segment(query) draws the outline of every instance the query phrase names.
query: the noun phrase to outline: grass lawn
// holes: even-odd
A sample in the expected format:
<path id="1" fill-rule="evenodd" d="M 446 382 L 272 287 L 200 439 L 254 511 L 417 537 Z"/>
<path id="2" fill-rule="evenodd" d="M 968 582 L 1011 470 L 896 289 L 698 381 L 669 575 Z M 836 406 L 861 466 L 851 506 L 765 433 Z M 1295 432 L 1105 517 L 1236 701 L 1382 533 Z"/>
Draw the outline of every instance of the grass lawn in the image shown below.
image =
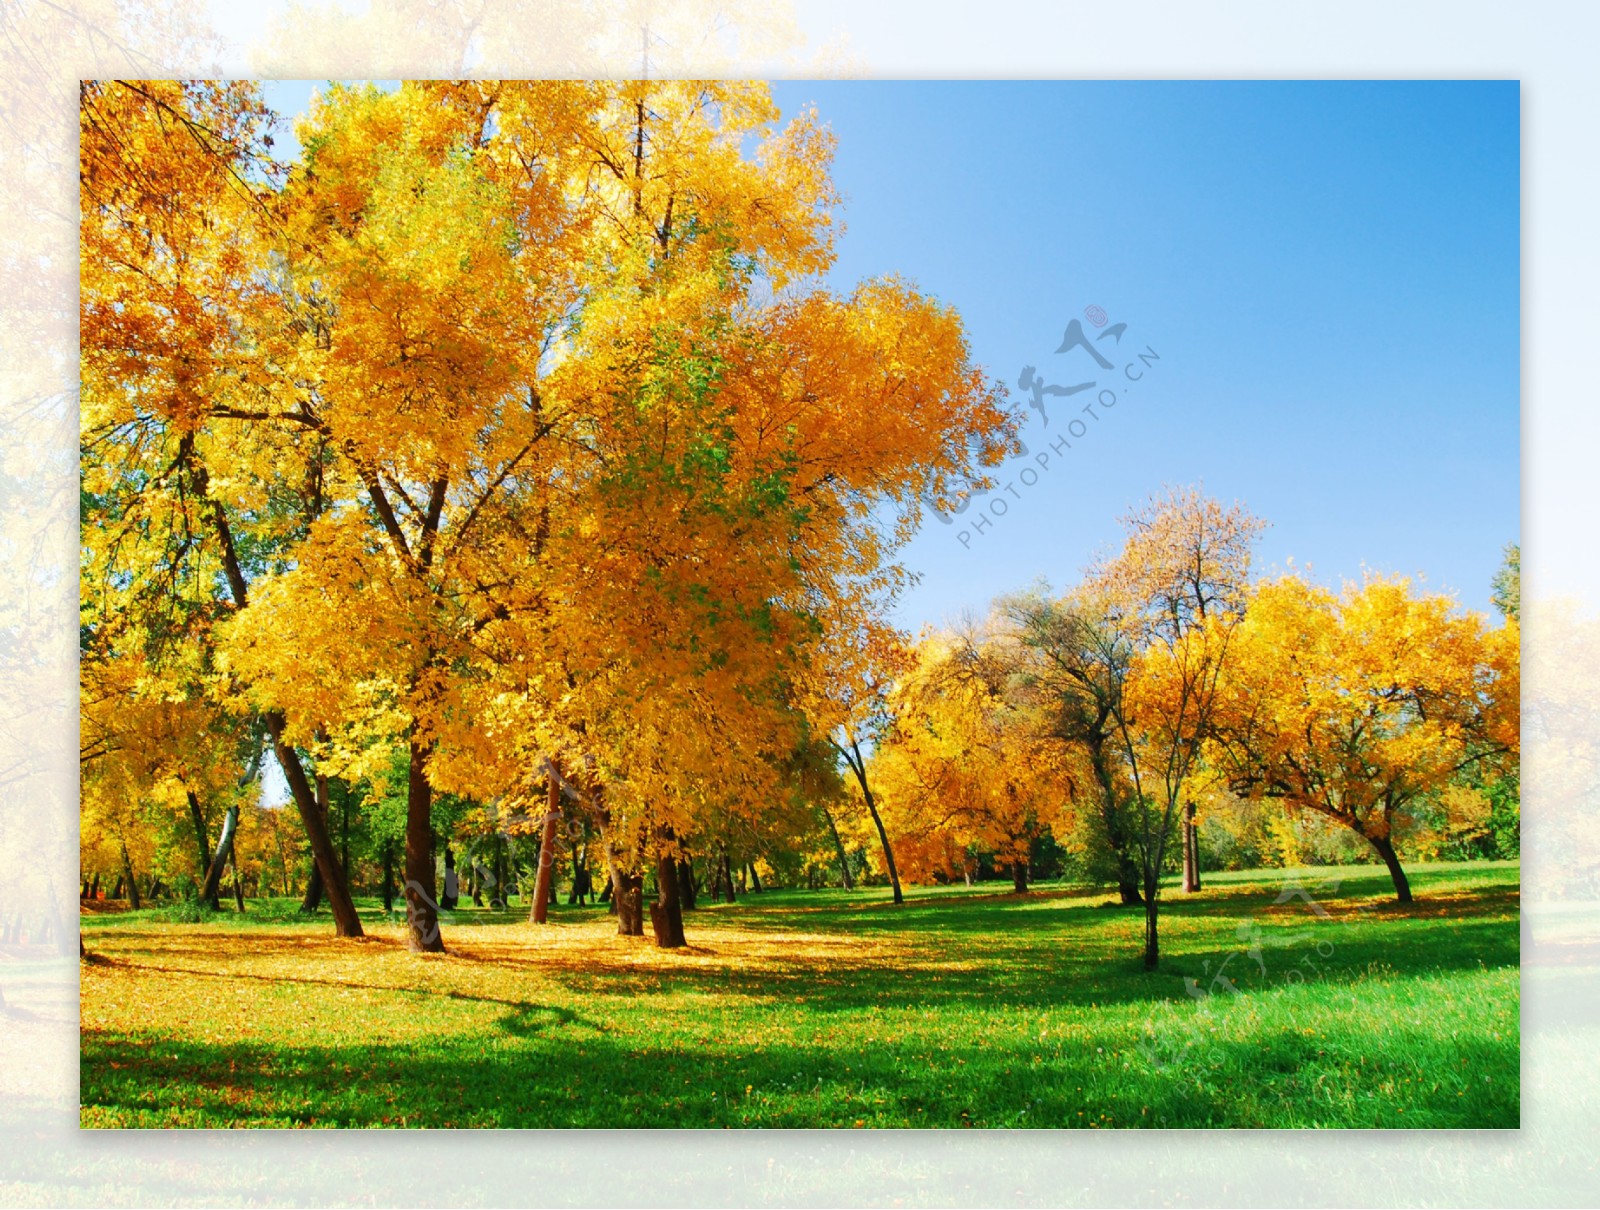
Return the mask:
<path id="1" fill-rule="evenodd" d="M 92 960 L 81 965 L 81 1124 L 86 1127 L 354 1126 L 503 1127 L 1516 1127 L 1519 1123 L 1519 866 L 1513 862 L 1413 867 L 1417 904 L 1399 907 L 1382 867 L 1209 874 L 1203 892 L 1164 900 L 1161 972 L 1141 970 L 1142 911 L 1108 905 L 1106 894 L 1046 886 L 1023 897 L 999 892 L 1009 887 L 914 889 L 897 909 L 884 891 L 770 891 L 685 914 L 690 949 L 660 952 L 648 938 L 618 938 L 604 909 L 556 907 L 548 927 L 525 924 L 523 911 L 446 913 L 446 956 L 412 956 L 380 905 L 362 904 L 367 940 L 336 941 L 327 914 L 307 925 L 283 900 L 199 924 L 166 923 L 157 912 L 86 914 L 83 929 Z"/>

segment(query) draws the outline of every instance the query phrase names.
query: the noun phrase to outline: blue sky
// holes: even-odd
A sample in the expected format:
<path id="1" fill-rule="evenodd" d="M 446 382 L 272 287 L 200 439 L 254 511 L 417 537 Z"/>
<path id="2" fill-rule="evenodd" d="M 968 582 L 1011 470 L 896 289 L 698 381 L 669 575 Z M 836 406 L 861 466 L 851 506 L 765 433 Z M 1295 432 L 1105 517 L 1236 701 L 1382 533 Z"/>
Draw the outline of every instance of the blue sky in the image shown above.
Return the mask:
<path id="1" fill-rule="evenodd" d="M 1165 484 L 1198 484 L 1272 522 L 1259 547 L 1263 571 L 1294 565 L 1333 585 L 1369 569 L 1416 576 L 1482 610 L 1505 543 L 1519 537 L 1519 86 L 1514 82 L 777 82 L 773 92 L 786 114 L 812 102 L 837 136 L 835 181 L 845 196 L 844 232 L 829 283 L 843 292 L 865 277 L 897 272 L 960 311 L 975 357 L 1025 405 L 1017 376 L 1027 364 L 1053 385 L 1097 384 L 1072 398 L 1045 397 L 1049 426 L 1032 410 L 1023 433 L 1032 455 L 1001 470 L 1015 492 L 976 502 L 949 526 L 930 518 L 903 558 L 922 578 L 900 604 L 898 621 L 912 629 L 944 622 L 1042 576 L 1064 586 L 1117 537 L 1117 517 Z M 1055 353 L 1074 317 L 1114 369 L 1104 371 L 1081 349 Z M 268 102 L 288 114 L 304 107 L 309 84 L 269 85 Z M 1142 350 L 1159 354 L 1133 383 L 1121 371 Z M 1105 389 L 1117 390 L 1115 410 L 1080 411 Z M 1084 317 L 1088 306 L 1104 309 L 1104 329 Z M 1044 469 L 1033 460 L 1064 437 Z"/>

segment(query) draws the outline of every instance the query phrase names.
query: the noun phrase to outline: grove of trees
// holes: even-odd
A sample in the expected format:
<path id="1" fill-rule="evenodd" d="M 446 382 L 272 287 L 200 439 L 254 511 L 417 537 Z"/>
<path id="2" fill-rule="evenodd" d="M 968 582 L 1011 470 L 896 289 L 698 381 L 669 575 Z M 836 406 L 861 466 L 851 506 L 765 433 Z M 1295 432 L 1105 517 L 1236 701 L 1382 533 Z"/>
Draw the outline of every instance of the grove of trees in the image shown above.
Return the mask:
<path id="1" fill-rule="evenodd" d="M 82 84 L 82 848 L 86 894 L 114 885 L 135 905 L 164 881 L 214 909 L 225 892 L 325 898 L 340 936 L 361 934 L 352 885 L 403 900 L 413 950 L 443 950 L 437 870 L 447 848 L 472 899 L 499 904 L 514 890 L 542 923 L 559 885 L 612 902 L 621 932 L 684 945 L 683 910 L 771 882 L 915 881 L 1000 874 L 1020 893 L 1046 868 L 1073 869 L 1145 912 L 1145 965 L 1158 962 L 1161 877 L 1216 824 L 1243 838 L 1280 820 L 1338 823 L 1387 864 L 1400 900 L 1410 896 L 1396 841 L 1467 843 L 1516 810 L 1518 632 L 1514 602 L 1497 628 L 1399 580 L 1373 579 L 1337 595 L 1297 577 L 1251 578 L 1257 519 L 1188 490 L 1167 492 L 1126 518 L 1124 545 L 1064 593 L 1038 587 L 1000 600 L 984 621 L 911 640 L 885 620 L 908 574 L 895 560 L 927 501 L 954 506 L 1016 447 L 1017 416 L 970 358 L 959 315 L 899 279 L 866 282 L 844 297 L 820 287 L 838 225 L 828 134 L 811 113 L 782 124 L 763 85 L 721 82 L 428 82 L 327 89 L 298 127 L 299 157 L 274 159 L 268 110 L 247 83 L 120 81 Z M 257 804 L 268 759 L 283 771 L 295 817 Z"/>

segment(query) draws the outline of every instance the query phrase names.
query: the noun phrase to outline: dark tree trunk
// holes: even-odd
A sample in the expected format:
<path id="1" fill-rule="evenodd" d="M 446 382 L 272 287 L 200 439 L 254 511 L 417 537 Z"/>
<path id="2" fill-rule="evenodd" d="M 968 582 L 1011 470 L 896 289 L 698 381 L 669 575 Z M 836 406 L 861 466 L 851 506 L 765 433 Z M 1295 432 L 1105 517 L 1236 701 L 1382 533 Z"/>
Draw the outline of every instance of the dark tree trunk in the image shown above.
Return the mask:
<path id="1" fill-rule="evenodd" d="M 561 818 L 560 783 L 559 769 L 554 760 L 548 760 L 547 810 L 543 823 L 537 878 L 530 921 L 542 924 L 547 922 L 549 906 L 554 896 L 554 857 L 558 824 Z"/>
<path id="2" fill-rule="evenodd" d="M 324 887 L 320 867 L 313 861 L 306 888 L 299 911 L 305 914 L 314 914 L 319 908 L 323 899 Z"/>
<path id="3" fill-rule="evenodd" d="M 677 859 L 671 850 L 673 835 L 670 828 L 663 828 L 658 835 L 657 882 L 658 894 L 650 909 L 656 945 L 660 948 L 677 948 L 686 946 L 679 890 Z"/>
<path id="4" fill-rule="evenodd" d="M 264 716 L 276 755 L 300 814 L 311 847 L 316 870 L 320 876 L 320 893 L 326 893 L 336 926 L 336 936 L 359 937 L 363 932 L 347 885 L 342 878 L 326 824 L 326 817 L 319 812 L 313 790 L 297 751 L 281 740 L 285 724 L 282 714 L 274 711 Z"/>
<path id="5" fill-rule="evenodd" d="M 893 902 L 900 905 L 905 901 L 892 849 L 870 788 L 858 743 L 852 738 L 848 751 L 840 748 L 857 779 L 884 852 L 887 869 L 891 880 Z"/>
<path id="6" fill-rule="evenodd" d="M 1154 880 L 1146 880 L 1145 893 L 1145 939 L 1143 960 L 1146 971 L 1153 971 L 1157 969 L 1159 961 L 1158 910 L 1159 886 Z"/>
<path id="7" fill-rule="evenodd" d="M 886 831 L 871 794 L 866 794 L 866 801 L 870 814 L 880 839 L 891 881 L 893 903 L 900 904 L 905 901 L 892 849 Z M 866 780 L 863 775 L 863 788 Z"/>
<path id="8" fill-rule="evenodd" d="M 1146 901 L 1141 890 L 1142 875 L 1132 859 L 1124 854 L 1119 853 L 1117 857 L 1118 871 L 1117 884 L 1121 903 L 1125 905 L 1141 904 Z"/>
<path id="9" fill-rule="evenodd" d="M 1183 846 L 1182 864 L 1183 874 L 1182 888 L 1185 893 L 1194 893 L 1200 889 L 1200 883 L 1198 865 L 1197 832 L 1194 822 L 1195 808 L 1192 802 L 1184 805 L 1181 827 Z"/>
<path id="10" fill-rule="evenodd" d="M 753 861 L 748 864 L 748 869 L 752 893 L 762 893 L 763 889 L 758 872 Z"/>
<path id="11" fill-rule="evenodd" d="M 1389 871 L 1395 889 L 1398 903 L 1413 903 L 1413 897 L 1407 876 L 1401 865 L 1391 840 L 1386 836 L 1378 837 L 1368 836 L 1369 842 L 1382 858 Z"/>
<path id="12" fill-rule="evenodd" d="M 236 859 L 232 864 L 232 880 L 234 897 L 237 909 L 241 914 L 245 912 L 245 900 L 237 862 Z"/>
<path id="13" fill-rule="evenodd" d="M 239 820 L 239 811 L 237 805 L 230 805 L 225 815 L 215 854 L 211 857 L 200 897 L 215 909 L 219 907 L 218 898 L 221 881 L 226 867 L 232 856 L 233 843 Z"/>
<path id="14" fill-rule="evenodd" d="M 725 890 L 728 903 L 736 903 L 736 895 L 733 876 L 729 857 L 725 848 L 720 857 L 721 871 L 721 877 Z"/>
<path id="15" fill-rule="evenodd" d="M 617 911 L 619 936 L 643 936 L 642 875 L 624 873 L 618 868 L 613 871 L 614 888 L 613 901 Z"/>
<path id="16" fill-rule="evenodd" d="M 582 846 L 576 843 L 572 844 L 573 876 L 572 887 L 568 901 L 570 905 L 584 906 L 592 896 L 592 882 L 588 866 L 589 856 L 587 828 L 586 828 Z"/>
<path id="17" fill-rule="evenodd" d="M 109 897 L 112 900 L 120 900 L 123 896 L 124 885 L 125 881 L 124 876 L 119 874 L 117 880 Z"/>
<path id="18" fill-rule="evenodd" d="M 853 878 L 850 871 L 847 854 L 830 811 L 823 807 L 822 812 L 827 823 L 839 861 L 843 889 L 850 890 L 854 888 Z"/>
<path id="19" fill-rule="evenodd" d="M 198 859 L 197 871 L 201 885 L 208 882 L 207 873 L 211 860 L 211 855 L 202 810 L 197 797 L 193 790 L 186 789 L 186 797 L 190 812 L 190 817 L 196 840 Z M 219 907 L 215 890 L 213 886 L 208 895 L 203 889 L 200 898 L 215 910 Z"/>
<path id="20" fill-rule="evenodd" d="M 407 905 L 408 948 L 414 952 L 445 952 L 438 921 L 438 909 L 432 857 L 432 789 L 426 765 L 431 754 L 430 746 L 417 738 L 414 724 L 409 746 L 409 765 L 406 832 L 405 837 L 405 897 Z"/>
<path id="21" fill-rule="evenodd" d="M 1011 866 L 1013 881 L 1013 892 L 1019 894 L 1026 893 L 1028 889 L 1028 867 L 1025 862 L 1014 861 Z"/>
<path id="22" fill-rule="evenodd" d="M 158 876 L 152 876 L 150 891 L 150 898 L 154 900 L 158 899 L 165 888 Z"/>
<path id="23" fill-rule="evenodd" d="M 284 716 L 279 711 L 268 711 L 263 717 L 277 757 L 301 816 L 317 867 L 322 873 L 339 936 L 362 936 L 363 932 L 346 884 L 339 876 L 331 843 L 327 833 L 325 819 L 318 819 L 312 790 L 297 752 L 283 742 Z M 223 567 L 237 610 L 247 608 L 248 590 L 224 510 L 217 501 L 208 500 L 214 526 L 218 536 Z M 208 483 L 205 467 L 191 464 L 197 496 L 206 500 Z M 192 453 L 192 446 L 186 446 L 183 456 L 187 464 Z"/>
<path id="24" fill-rule="evenodd" d="M 694 910 L 697 906 L 698 892 L 692 858 L 686 855 L 678 860 L 678 888 L 680 902 L 684 910 Z"/>

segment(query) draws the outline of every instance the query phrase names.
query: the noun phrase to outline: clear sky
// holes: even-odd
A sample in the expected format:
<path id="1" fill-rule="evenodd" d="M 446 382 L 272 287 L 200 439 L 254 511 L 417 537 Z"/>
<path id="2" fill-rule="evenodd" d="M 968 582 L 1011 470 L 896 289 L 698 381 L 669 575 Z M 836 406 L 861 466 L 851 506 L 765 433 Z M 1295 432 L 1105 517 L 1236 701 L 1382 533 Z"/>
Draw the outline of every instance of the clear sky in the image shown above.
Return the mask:
<path id="1" fill-rule="evenodd" d="M 902 625 L 940 624 L 1042 576 L 1063 586 L 1117 536 L 1117 517 L 1165 484 L 1201 484 L 1214 497 L 1239 500 L 1272 524 L 1259 547 L 1264 571 L 1294 565 L 1333 585 L 1370 569 L 1416 576 L 1482 610 L 1504 544 L 1519 537 L 1519 86 L 1514 82 L 835 82 L 777 82 L 773 92 L 786 114 L 812 102 L 837 136 L 835 181 L 846 197 L 832 285 L 843 292 L 863 278 L 897 272 L 958 310 L 967 322 L 973 356 L 1027 405 L 1017 379 L 1026 365 L 1052 386 L 1097 385 L 1068 397 L 1044 395 L 1049 425 L 1032 409 L 1023 435 L 1031 454 L 1001 469 L 1014 490 L 975 503 L 949 526 L 930 518 L 903 558 L 922 578 L 898 608 Z M 309 84 L 268 85 L 268 101 L 285 114 L 305 108 Z M 1055 353 L 1072 319 L 1114 369 L 1103 370 L 1083 347 Z M 1109 388 L 1116 406 L 1081 410 Z"/>

